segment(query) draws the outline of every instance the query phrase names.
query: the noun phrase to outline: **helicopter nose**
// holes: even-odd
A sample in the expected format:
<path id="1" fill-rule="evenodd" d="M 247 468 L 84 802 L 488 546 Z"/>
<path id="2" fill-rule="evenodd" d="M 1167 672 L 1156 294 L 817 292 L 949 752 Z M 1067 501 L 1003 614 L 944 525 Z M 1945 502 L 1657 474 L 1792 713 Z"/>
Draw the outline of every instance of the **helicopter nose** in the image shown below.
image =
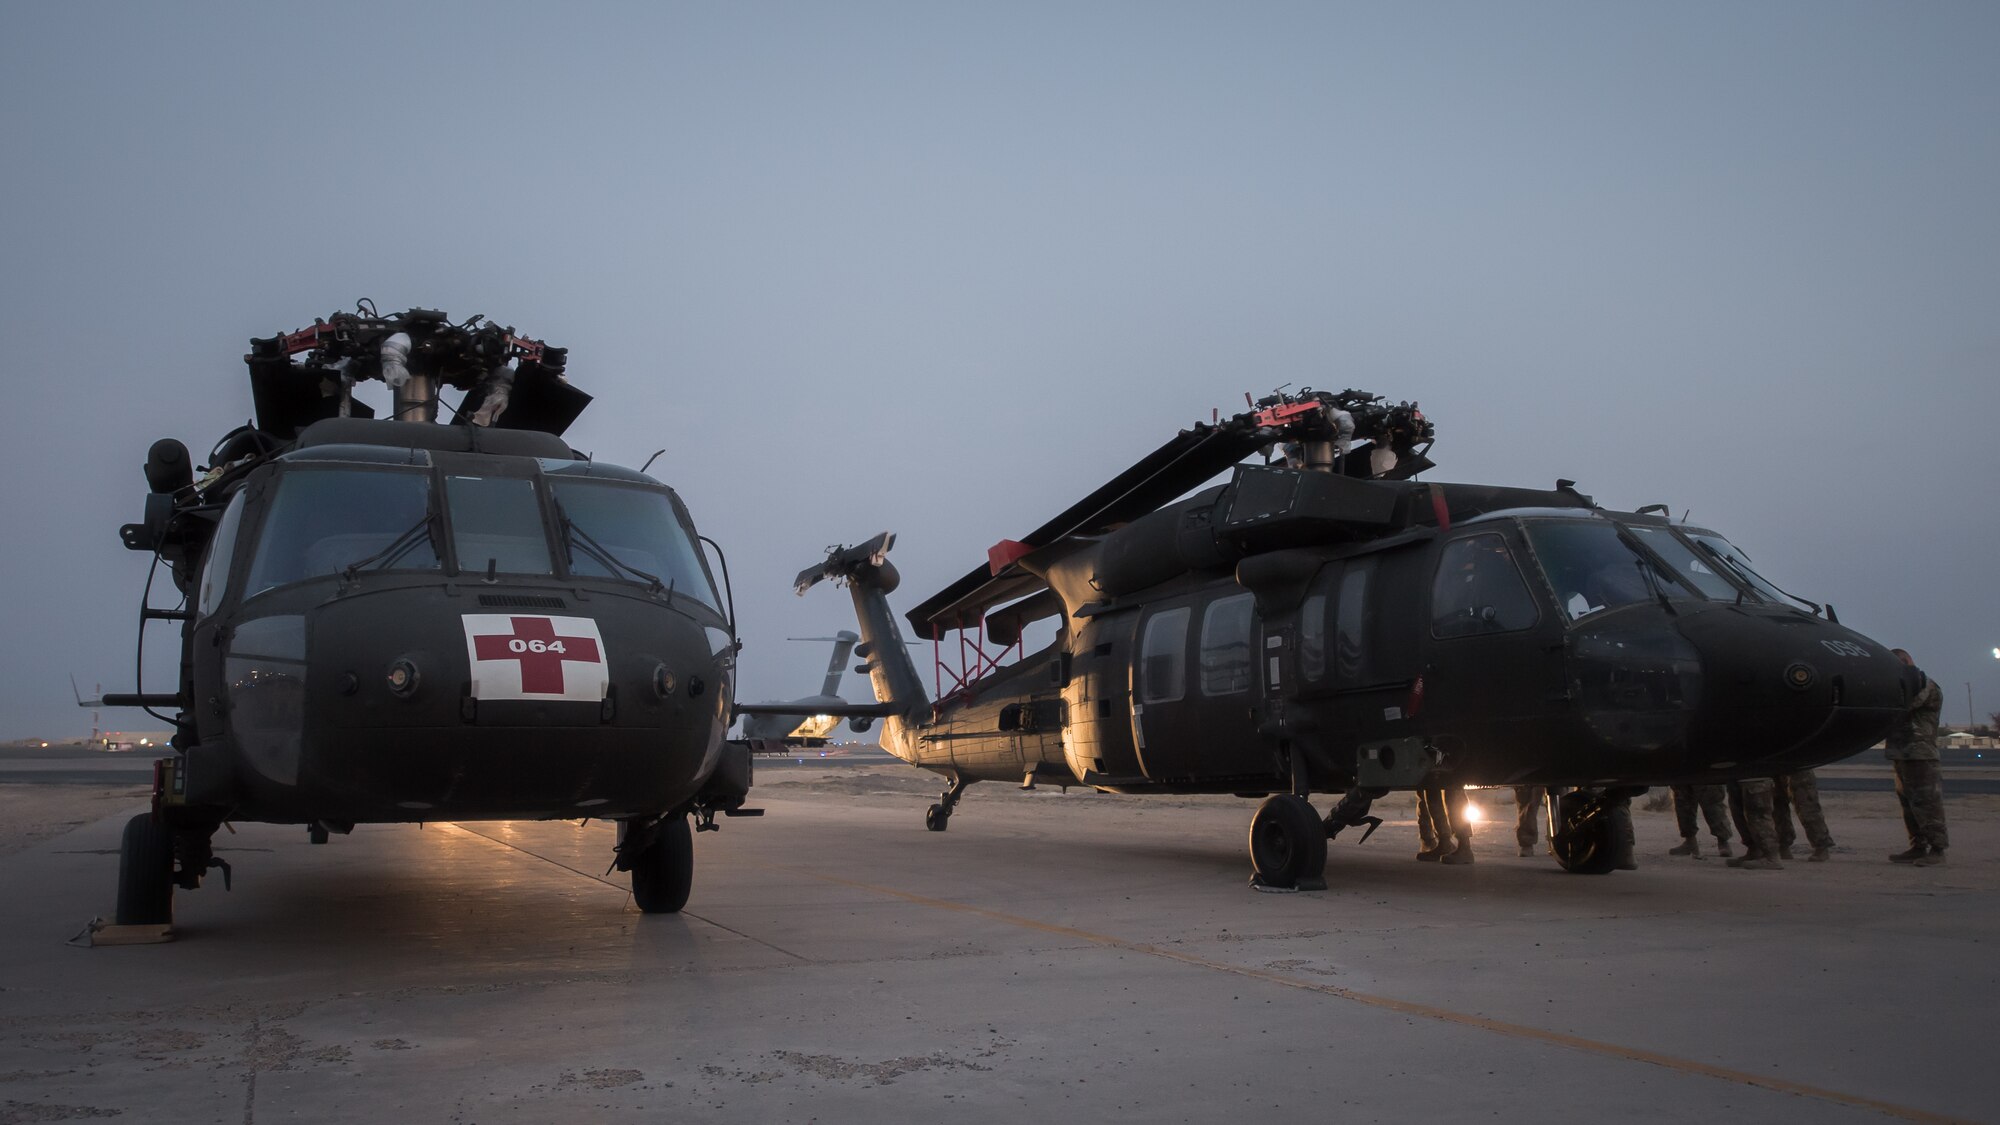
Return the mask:
<path id="1" fill-rule="evenodd" d="M 1775 775 L 1809 768 L 1865 750 L 1883 735 L 1901 705 L 1901 664 L 1882 646 L 1837 624 L 1779 608 L 1724 607 L 1680 617 L 1678 629 L 1700 654 L 1705 692 L 1690 729 L 1690 753 L 1697 763 L 1721 776 Z"/>

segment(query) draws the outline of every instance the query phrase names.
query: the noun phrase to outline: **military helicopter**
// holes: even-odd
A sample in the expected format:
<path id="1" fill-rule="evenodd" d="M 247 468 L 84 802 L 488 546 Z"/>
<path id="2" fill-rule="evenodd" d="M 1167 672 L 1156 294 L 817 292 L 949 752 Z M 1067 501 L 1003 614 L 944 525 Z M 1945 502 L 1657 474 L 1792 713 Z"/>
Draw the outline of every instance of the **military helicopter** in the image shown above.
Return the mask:
<path id="1" fill-rule="evenodd" d="M 212 868 L 231 874 L 210 843 L 224 821 L 305 824 L 315 845 L 364 823 L 521 818 L 614 818 L 620 828 L 612 865 L 626 871 L 643 912 L 677 912 L 688 898 L 693 865 L 689 815 L 706 831 L 718 814 L 747 816 L 748 752 L 725 744 L 737 649 L 732 603 L 715 581 L 686 508 L 674 490 L 647 475 L 576 454 L 560 436 L 592 398 L 566 382 L 567 352 L 476 316 L 458 324 L 432 309 L 382 316 L 366 301 L 295 332 L 252 341 L 246 357 L 257 419 L 221 439 L 199 476 L 183 443 L 162 438 L 147 453 L 145 519 L 121 529 L 124 545 L 167 565 L 181 600 L 172 609 L 152 606 L 152 575 L 141 622 L 177 621 L 183 641 L 175 691 L 104 696 L 106 706 L 173 707 L 173 756 L 156 764 L 154 808 L 124 828 L 116 916 L 125 925 L 170 924 L 174 889 L 195 889 Z M 390 385 L 394 412 L 383 420 L 352 391 L 372 378 Z M 465 392 L 450 425 L 436 422 L 444 386 Z"/>
<path id="2" fill-rule="evenodd" d="M 1649 785 L 1774 775 L 1835 760 L 1875 743 L 1906 701 L 1899 664 L 1883 646 L 1840 625 L 1833 610 L 1785 594 L 1718 532 L 1669 518 L 1663 506 L 1611 512 L 1564 480 L 1552 490 L 1420 482 L 1436 430 L 1415 403 L 1307 389 L 1248 402 L 1246 412 L 1190 427 L 1033 532 L 990 548 L 986 562 L 907 613 L 915 633 L 937 641 L 936 700 L 929 698 L 886 599 L 898 586 L 890 532 L 829 554 L 797 577 L 798 593 L 827 578 L 848 586 L 864 638 L 859 653 L 885 717 L 883 747 L 948 782 L 925 825 L 943 832 L 966 786 L 980 780 L 1050 782 L 1124 794 L 1222 793 L 1263 799 L 1249 827 L 1253 882 L 1272 887 L 1322 886 L 1328 838 L 1348 826 L 1379 823 L 1368 806 L 1392 790 L 1464 785 L 1547 785 L 1551 851 L 1564 870 L 1601 875 L 1615 866 L 1614 808 Z M 1053 620 L 1055 640 L 1028 654 L 1023 629 Z M 1314 793 L 1343 795 L 1323 819 L 1307 799 Z M 1228 482 L 1185 495 L 1225 471 Z M 1243 464 L 1260 449 L 1277 461 Z"/>

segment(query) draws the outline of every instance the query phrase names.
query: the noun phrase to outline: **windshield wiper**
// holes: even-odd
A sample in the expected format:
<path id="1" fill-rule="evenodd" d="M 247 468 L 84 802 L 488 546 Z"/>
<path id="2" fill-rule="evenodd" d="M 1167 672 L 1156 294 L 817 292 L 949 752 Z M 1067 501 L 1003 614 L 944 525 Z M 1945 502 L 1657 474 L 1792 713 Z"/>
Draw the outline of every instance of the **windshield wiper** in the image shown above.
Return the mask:
<path id="1" fill-rule="evenodd" d="M 427 510 L 423 517 L 415 524 L 399 535 L 380 551 L 346 565 L 340 571 L 344 581 L 352 581 L 360 570 L 372 565 L 385 570 L 411 551 L 418 543 L 427 539 L 434 553 L 438 553 L 434 528 L 435 510 Z"/>
<path id="2" fill-rule="evenodd" d="M 587 556 L 614 574 L 623 571 L 647 583 L 652 592 L 659 592 L 667 588 L 659 577 L 632 566 L 618 559 L 610 550 L 599 543 L 568 517 L 559 500 L 552 500 L 563 531 L 566 563 L 573 565 L 576 546 L 581 546 Z"/>
<path id="3" fill-rule="evenodd" d="M 1678 612 L 1672 605 L 1660 580 L 1661 576 L 1651 553 L 1634 534 L 1622 526 L 1615 525 L 1619 540 L 1635 554 L 1635 563 L 1648 590 L 1669 615 L 1678 617 Z"/>
<path id="4" fill-rule="evenodd" d="M 1716 549 L 1705 542 L 1697 540 L 1697 544 L 1714 557 L 1744 585 L 1760 592 L 1766 588 L 1809 608 L 1816 616 L 1824 612 L 1821 605 L 1784 590 L 1755 572 L 1744 562 L 1737 559 L 1733 552 L 1726 553 Z"/>

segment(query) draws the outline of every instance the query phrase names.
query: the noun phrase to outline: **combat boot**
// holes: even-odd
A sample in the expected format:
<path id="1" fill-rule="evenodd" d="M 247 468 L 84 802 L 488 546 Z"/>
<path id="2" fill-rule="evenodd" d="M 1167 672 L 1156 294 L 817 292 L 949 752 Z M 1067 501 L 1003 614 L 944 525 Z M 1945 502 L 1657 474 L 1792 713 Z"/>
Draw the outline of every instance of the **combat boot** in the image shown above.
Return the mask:
<path id="1" fill-rule="evenodd" d="M 1781 845 L 1779 851 L 1781 859 L 1785 861 L 1794 861 L 1795 857 L 1791 847 L 1787 845 Z"/>
<path id="2" fill-rule="evenodd" d="M 1536 856 L 1536 850 L 1534 845 L 1528 844 L 1522 844 L 1519 849 L 1519 855 L 1524 858 L 1530 858 Z"/>
<path id="3" fill-rule="evenodd" d="M 1758 848 L 1752 846 L 1747 848 L 1742 856 L 1729 859 L 1725 865 L 1731 868 L 1758 870 L 1782 870 L 1782 864 L 1768 853 Z"/>
<path id="4" fill-rule="evenodd" d="M 1696 858 L 1700 858 L 1697 838 L 1693 836 L 1687 836 L 1681 845 L 1670 849 L 1667 854 L 1671 856 L 1690 856 Z"/>
<path id="5" fill-rule="evenodd" d="M 1924 866 L 1943 865 L 1946 861 L 1944 848 L 1928 848 L 1926 855 L 1912 861 L 1913 865 Z"/>
<path id="6" fill-rule="evenodd" d="M 1825 862 L 1829 860 L 1831 848 L 1827 846 L 1816 846 L 1812 851 L 1808 857 L 1808 862 Z"/>
<path id="7" fill-rule="evenodd" d="M 1916 844 L 1906 851 L 1888 856 L 1889 861 L 1893 863 L 1912 864 L 1926 857 L 1929 850 L 1927 846 L 1922 844 Z"/>
<path id="8" fill-rule="evenodd" d="M 1441 857 L 1441 863 L 1455 865 L 1473 864 L 1474 860 L 1472 845 L 1469 840 L 1459 841 L 1455 849 L 1444 853 Z"/>
<path id="9" fill-rule="evenodd" d="M 1434 843 L 1425 847 L 1416 854 L 1416 858 L 1420 861 L 1431 862 L 1437 862 L 1448 850 L 1440 843 Z"/>
<path id="10" fill-rule="evenodd" d="M 1731 857 L 1733 853 L 1730 844 L 1729 838 L 1717 838 L 1717 854 L 1722 857 L 1727 858 Z"/>

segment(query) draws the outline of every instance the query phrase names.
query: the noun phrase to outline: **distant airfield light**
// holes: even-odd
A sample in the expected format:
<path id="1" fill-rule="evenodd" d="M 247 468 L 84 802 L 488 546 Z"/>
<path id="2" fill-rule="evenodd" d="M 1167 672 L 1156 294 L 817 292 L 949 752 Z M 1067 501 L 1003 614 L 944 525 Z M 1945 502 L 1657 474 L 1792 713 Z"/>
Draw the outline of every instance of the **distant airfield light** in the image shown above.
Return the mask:
<path id="1" fill-rule="evenodd" d="M 1996 659 L 2000 659 L 2000 647 L 1995 647 L 1993 650 L 1993 655 Z"/>
<path id="2" fill-rule="evenodd" d="M 1469 823 L 1478 824 L 1485 818 L 1481 807 L 1476 804 L 1469 802 L 1465 805 L 1464 814 L 1466 819 Z"/>
<path id="3" fill-rule="evenodd" d="M 48 742 L 44 741 L 40 743 L 40 748 L 47 748 L 51 745 Z"/>

